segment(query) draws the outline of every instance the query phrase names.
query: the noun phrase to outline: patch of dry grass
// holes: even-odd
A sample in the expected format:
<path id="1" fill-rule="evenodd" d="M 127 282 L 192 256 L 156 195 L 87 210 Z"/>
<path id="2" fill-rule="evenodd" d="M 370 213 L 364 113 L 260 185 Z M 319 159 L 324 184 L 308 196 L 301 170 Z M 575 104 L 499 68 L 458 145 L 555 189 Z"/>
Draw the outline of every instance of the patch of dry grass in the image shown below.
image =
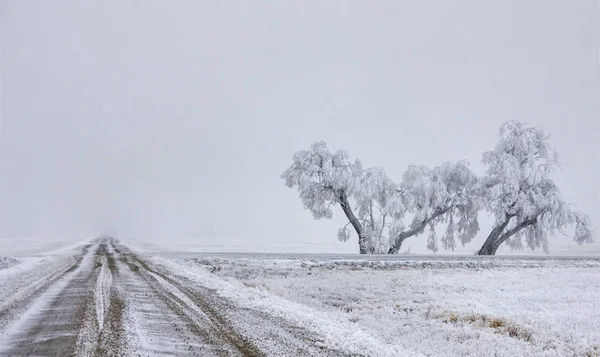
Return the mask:
<path id="1" fill-rule="evenodd" d="M 506 334 L 510 337 L 530 342 L 533 336 L 533 332 L 526 328 L 510 322 L 505 319 L 481 314 L 460 315 L 454 312 L 446 312 L 442 313 L 433 314 L 432 317 L 440 320 L 446 323 L 459 324 L 457 323 L 469 324 L 484 328 L 490 328 L 496 330 L 493 332 L 500 334 Z"/>

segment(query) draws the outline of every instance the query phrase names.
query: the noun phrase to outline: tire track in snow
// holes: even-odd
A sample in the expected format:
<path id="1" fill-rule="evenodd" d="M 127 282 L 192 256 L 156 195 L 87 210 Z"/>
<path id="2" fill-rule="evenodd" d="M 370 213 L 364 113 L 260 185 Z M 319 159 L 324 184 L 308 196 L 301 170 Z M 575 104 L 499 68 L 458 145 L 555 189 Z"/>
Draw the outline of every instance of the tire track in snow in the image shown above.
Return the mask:
<path id="1" fill-rule="evenodd" d="M 88 303 L 83 324 L 79 331 L 79 335 L 75 349 L 75 355 L 80 356 L 97 356 L 116 355 L 116 351 L 111 348 L 112 354 L 105 353 L 107 350 L 106 346 L 105 327 L 111 303 L 111 290 L 113 277 L 109 262 L 110 250 L 109 241 L 101 245 L 97 253 L 97 259 L 94 267 L 98 272 L 95 279 L 95 283 L 89 285 L 89 291 L 87 294 Z M 110 333 L 115 331 L 108 331 Z"/>
<path id="2" fill-rule="evenodd" d="M 120 246 L 125 253 L 121 253 L 118 261 L 120 266 L 124 267 L 127 273 L 123 273 L 123 288 L 127 291 L 126 299 L 140 301 L 138 306 L 129 306 L 130 320 L 134 322 L 129 328 L 132 334 L 137 336 L 137 347 L 143 353 L 149 353 L 153 355 L 171 355 L 230 356 L 265 356 L 247 340 L 238 335 L 236 331 L 227 328 L 217 321 L 175 285 L 171 284 L 168 277 L 153 271 L 124 247 Z M 163 349 L 165 344 L 169 345 L 170 350 Z M 118 248 L 114 248 L 116 252 L 121 252 Z M 140 296 L 146 297 L 145 302 Z"/>
<path id="3" fill-rule="evenodd" d="M 147 266 L 130 255 L 120 253 L 111 238 L 101 238 L 78 259 L 78 263 L 61 278 L 49 284 L 48 290 L 38 296 L 0 343 L 0 355 L 74 356 L 110 356 L 140 354 L 144 355 L 211 356 L 264 356 L 247 341 L 243 340 L 232 331 L 226 329 L 206 314 L 198 304 L 159 274 L 148 270 Z"/>
<path id="4" fill-rule="evenodd" d="M 296 333 L 306 336 L 303 332 L 283 326 L 271 316 L 265 316 L 255 311 L 241 311 L 223 301 L 203 286 L 193 286 L 175 276 L 169 270 L 157 270 L 125 247 L 119 245 L 111 238 L 100 238 L 79 257 L 77 263 L 66 272 L 47 284 L 47 289 L 35 298 L 18 321 L 10 326 L 7 336 L 0 338 L 0 355 L 19 356 L 25 355 L 48 356 L 82 356 L 88 357 L 142 355 L 163 356 L 268 356 L 281 354 L 302 356 L 323 355 L 341 355 L 330 351 L 311 349 L 306 340 L 300 343 Z M 275 349 L 262 350 L 264 342 L 249 338 L 248 329 L 241 329 L 234 323 L 239 314 L 251 317 L 253 326 L 266 323 L 268 334 L 260 338 L 273 339 L 270 343 Z M 7 312 L 17 316 L 24 311 L 8 307 Z"/>
<path id="5" fill-rule="evenodd" d="M 309 328 L 310 324 L 302 323 L 308 316 L 299 316 L 293 311 L 294 318 L 290 320 L 285 316 L 290 306 L 286 306 L 282 315 L 268 308 L 252 307 L 241 305 L 237 302 L 232 301 L 222 294 L 219 283 L 230 284 L 207 272 L 211 279 L 215 279 L 220 282 L 216 284 L 212 281 L 199 281 L 195 279 L 190 279 L 186 272 L 177 267 L 177 263 L 167 264 L 159 259 L 151 261 L 155 264 L 154 271 L 160 271 L 167 275 L 170 280 L 189 296 L 197 300 L 209 310 L 215 311 L 222 320 L 230 322 L 231 328 L 243 332 L 267 356 L 291 355 L 296 356 L 328 356 L 332 357 L 351 356 L 368 356 L 363 354 L 349 351 L 341 346 L 329 343 L 332 334 L 344 333 L 340 326 L 333 326 L 333 329 L 317 329 Z M 347 326 L 346 335 L 343 340 L 347 340 L 347 336 L 352 335 L 356 332 L 354 326 Z M 324 323 L 331 326 L 331 322 L 324 319 L 319 319 L 317 323 Z M 247 298 L 251 300 L 256 299 L 257 295 L 248 295 Z M 385 356 L 401 356 L 402 354 L 389 354 Z M 312 322 L 313 315 L 308 320 Z M 177 272 L 176 276 L 172 272 Z"/>
<path id="6" fill-rule="evenodd" d="M 232 304 L 218 296 L 215 291 L 187 280 L 162 266 L 156 268 L 150 265 L 143 259 L 132 253 L 125 246 L 117 246 L 125 253 L 123 258 L 130 268 L 145 275 L 151 284 L 155 284 L 168 295 L 171 301 L 176 300 L 191 307 L 191 310 L 203 315 L 208 321 L 204 324 L 209 326 L 213 333 L 225 340 L 236 348 L 239 353 L 246 356 L 277 356 L 281 355 L 306 356 L 348 356 L 348 354 L 338 350 L 331 349 L 318 342 L 324 338 L 306 330 L 301 327 L 292 325 L 276 317 L 259 311 L 246 309 Z"/>
<path id="7" fill-rule="evenodd" d="M 98 287 L 97 300 L 101 302 L 101 307 L 96 305 L 97 314 L 102 316 L 98 317 L 98 321 L 102 321 L 97 340 L 95 352 L 95 356 L 119 356 L 132 355 L 129 346 L 129 341 L 126 335 L 124 319 L 125 309 L 125 301 L 123 297 L 124 293 L 120 286 L 121 279 L 119 270 L 115 260 L 113 246 L 113 239 L 111 238 L 108 245 L 108 251 L 105 257 L 105 276 Z"/>

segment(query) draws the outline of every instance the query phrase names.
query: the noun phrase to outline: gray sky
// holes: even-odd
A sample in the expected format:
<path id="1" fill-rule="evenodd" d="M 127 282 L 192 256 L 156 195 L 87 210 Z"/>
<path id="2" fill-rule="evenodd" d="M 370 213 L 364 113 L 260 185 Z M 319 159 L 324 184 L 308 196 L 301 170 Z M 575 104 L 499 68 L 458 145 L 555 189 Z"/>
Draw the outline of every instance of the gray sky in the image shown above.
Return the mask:
<path id="1" fill-rule="evenodd" d="M 544 127 L 562 157 L 563 170 L 554 175 L 566 199 L 591 214 L 595 230 L 600 233 L 600 111 L 599 68 L 600 18 L 598 1 L 235 1 L 0 1 L 1 140 L 0 153 L 0 236 L 90 236 L 103 233 L 136 237 L 167 237 L 198 236 L 199 243 L 223 239 L 244 246 L 256 241 L 266 244 L 324 243 L 325 250 L 357 251 L 356 243 L 336 243 L 336 228 L 344 221 L 340 211 L 332 221 L 314 221 L 293 191 L 285 187 L 279 175 L 291 162 L 292 154 L 318 140 L 326 140 L 332 149 L 345 148 L 367 166 L 382 166 L 397 181 L 409 163 L 436 165 L 448 160 L 468 159 L 477 173 L 482 175 L 481 154 L 495 145 L 499 124 L 512 118 Z M 490 229 L 484 223 L 482 236 Z"/>

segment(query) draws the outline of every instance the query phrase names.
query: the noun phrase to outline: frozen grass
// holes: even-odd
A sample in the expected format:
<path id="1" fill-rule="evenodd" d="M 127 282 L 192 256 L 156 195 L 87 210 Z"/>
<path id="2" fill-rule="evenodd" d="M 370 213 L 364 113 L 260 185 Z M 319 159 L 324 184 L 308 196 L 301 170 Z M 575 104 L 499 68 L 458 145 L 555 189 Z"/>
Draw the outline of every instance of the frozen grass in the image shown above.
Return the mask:
<path id="1" fill-rule="evenodd" d="M 297 337 L 304 338 L 311 336 L 310 340 L 304 341 L 320 347 L 341 352 L 341 355 L 358 356 L 371 356 L 394 357 L 398 356 L 411 357 L 423 356 L 421 353 L 407 349 L 397 341 L 386 343 L 377 336 L 361 328 L 344 316 L 314 308 L 305 304 L 294 302 L 261 289 L 250 287 L 236 279 L 224 279 L 190 261 L 177 263 L 163 258 L 154 258 L 152 262 L 162 266 L 176 275 L 187 278 L 194 283 L 218 294 L 223 298 L 236 305 L 241 310 L 252 310 L 262 314 L 266 314 L 275 319 L 284 321 L 291 327 L 298 328 L 304 332 Z M 260 325 L 254 325 L 249 328 L 242 319 L 235 318 L 232 323 L 246 331 L 248 339 L 255 340 L 260 336 L 270 332 L 273 327 L 268 324 Z M 286 350 L 287 346 L 279 346 L 280 350 L 276 355 L 290 355 Z"/>
<path id="2" fill-rule="evenodd" d="M 19 260 L 16 259 L 11 257 L 4 257 L 0 256 L 0 270 L 3 269 L 5 269 L 13 266 L 19 263 Z"/>
<path id="3" fill-rule="evenodd" d="M 396 261 L 359 260 L 277 259 L 277 257 L 254 259 L 249 255 L 244 258 L 232 258 L 222 255 L 215 257 L 206 256 L 185 260 L 185 264 L 203 272 L 232 283 L 241 282 L 246 290 L 263 293 L 263 300 L 276 299 L 280 306 L 283 300 L 289 302 L 291 310 L 303 306 L 337 321 L 346 321 L 385 346 L 397 344 L 406 349 L 434 356 L 600 356 L 600 259 L 537 259 L 515 258 L 510 259 L 444 258 L 403 259 L 396 257 Z"/>
<path id="4" fill-rule="evenodd" d="M 243 237 L 220 237 L 174 237 L 152 238 L 145 237 L 139 238 L 131 237 L 127 238 L 119 237 L 120 241 L 139 252 L 158 253 L 173 252 L 182 253 L 214 253 L 225 252 L 241 254 L 246 253 L 262 253 L 275 254 L 286 253 L 295 254 L 299 253 L 338 254 L 356 254 L 358 247 L 355 243 L 342 243 L 331 237 L 315 236 L 303 240 L 285 239 L 278 237 L 264 238 L 259 241 L 249 240 Z M 596 257 L 600 256 L 600 243 L 577 245 L 570 237 L 556 236 L 551 241 L 550 256 L 581 256 Z M 481 234 L 465 247 L 459 245 L 455 251 L 440 250 L 436 256 L 454 256 L 458 255 L 471 256 L 479 249 L 485 240 L 487 234 Z M 427 240 L 422 236 L 408 238 L 403 245 L 401 252 L 409 251 L 413 254 L 432 254 L 427 248 Z M 534 251 L 527 249 L 513 251 L 505 245 L 501 245 L 496 255 L 505 256 L 548 256 L 545 252 L 539 249 Z"/>

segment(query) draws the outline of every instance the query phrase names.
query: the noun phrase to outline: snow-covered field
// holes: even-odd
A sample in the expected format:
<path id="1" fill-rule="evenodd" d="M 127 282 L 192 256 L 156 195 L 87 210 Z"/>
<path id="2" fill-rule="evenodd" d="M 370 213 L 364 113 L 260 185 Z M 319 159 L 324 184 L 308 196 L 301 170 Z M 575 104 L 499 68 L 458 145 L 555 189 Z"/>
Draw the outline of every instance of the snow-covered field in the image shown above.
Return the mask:
<path id="1" fill-rule="evenodd" d="M 252 308 L 262 309 L 299 323 L 324 336 L 323 344 L 347 347 L 353 345 L 352 352 L 365 355 L 393 355 L 392 348 L 397 346 L 429 356 L 600 356 L 600 258 L 545 258 L 405 257 L 357 257 L 305 255 L 295 257 L 291 255 L 242 255 L 214 254 L 191 258 L 186 256 L 175 261 L 201 277 L 202 284 L 209 284 L 225 297 Z M 167 255 L 171 261 L 176 257 Z"/>
<path id="2" fill-rule="evenodd" d="M 222 252 L 237 253 L 271 253 L 276 254 L 285 253 L 354 254 L 358 252 L 358 246 L 352 242 L 343 243 L 330 236 L 326 237 L 309 237 L 301 239 L 286 239 L 266 238 L 258 242 L 238 237 L 171 237 L 133 238 L 121 239 L 129 245 L 147 253 L 175 252 L 184 253 L 218 253 Z M 600 242 L 580 245 L 573 241 L 572 235 L 566 236 L 558 235 L 551 240 L 549 255 L 570 257 L 575 256 L 583 256 L 600 257 Z M 407 238 L 399 252 L 404 253 L 408 251 L 413 255 L 432 254 L 427 247 L 427 239 L 423 236 Z M 439 250 L 437 256 L 458 255 L 473 256 L 485 240 L 486 236 L 483 234 L 474 239 L 472 243 L 465 246 L 458 245 L 454 251 Z M 503 256 L 549 256 L 542 249 L 532 250 L 527 248 L 520 250 L 511 250 L 507 245 L 501 245 L 496 255 Z"/>
<path id="3" fill-rule="evenodd" d="M 0 240 L 0 257 L 6 256 L 15 257 L 27 257 L 44 255 L 65 252 L 74 249 L 84 241 L 90 240 L 94 238 L 81 239 L 81 237 L 61 238 L 33 237 L 2 237 Z"/>
<path id="4" fill-rule="evenodd" d="M 187 252 L 151 242 L 104 239 L 81 242 L 32 245 L 14 256 L 5 248 L 0 267 L 0 351 L 46 355 L 62 352 L 84 356 L 98 355 L 97 350 L 126 355 L 137 354 L 153 356 L 172 355 L 320 356 L 600 356 L 600 257 L 538 257 L 512 256 L 490 257 L 406 255 L 396 256 L 363 256 L 346 254 L 202 253 L 195 249 Z"/>

